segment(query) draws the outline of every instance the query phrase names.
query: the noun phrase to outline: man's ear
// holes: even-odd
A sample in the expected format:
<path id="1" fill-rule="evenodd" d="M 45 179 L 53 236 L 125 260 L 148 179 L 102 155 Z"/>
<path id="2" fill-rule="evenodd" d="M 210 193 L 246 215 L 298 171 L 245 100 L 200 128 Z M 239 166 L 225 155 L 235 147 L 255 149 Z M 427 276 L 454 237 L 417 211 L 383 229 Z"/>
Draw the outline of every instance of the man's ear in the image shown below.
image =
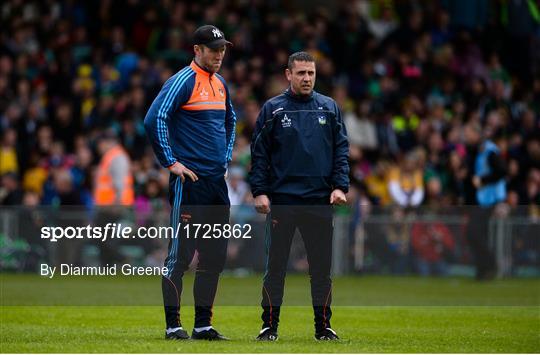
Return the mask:
<path id="1" fill-rule="evenodd" d="M 198 45 L 194 45 L 193 48 L 195 54 L 200 54 L 201 50 L 201 47 Z"/>
<path id="2" fill-rule="evenodd" d="M 291 80 L 292 73 L 291 70 L 287 68 L 285 71 L 286 77 L 288 81 L 292 81 Z"/>

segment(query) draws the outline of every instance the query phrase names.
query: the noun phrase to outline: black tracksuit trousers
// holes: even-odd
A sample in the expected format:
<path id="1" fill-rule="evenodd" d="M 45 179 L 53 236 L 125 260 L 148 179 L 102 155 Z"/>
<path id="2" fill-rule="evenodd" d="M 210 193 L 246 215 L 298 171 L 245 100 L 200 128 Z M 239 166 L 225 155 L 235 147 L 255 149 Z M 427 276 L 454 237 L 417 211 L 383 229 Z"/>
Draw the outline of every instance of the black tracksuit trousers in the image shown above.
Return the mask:
<path id="1" fill-rule="evenodd" d="M 269 327 L 277 329 L 279 321 L 284 289 L 284 284 L 290 250 L 293 237 L 297 228 L 301 234 L 306 249 L 309 267 L 312 300 L 316 332 L 330 326 L 331 313 L 331 281 L 330 274 L 331 268 L 333 227 L 332 222 L 332 208 L 329 204 L 329 197 L 314 199 L 301 198 L 288 195 L 274 195 L 270 198 L 272 202 L 271 211 L 267 217 L 266 245 L 267 249 L 267 265 L 263 283 L 261 304 L 263 309 L 262 317 L 263 323 L 263 328 Z"/>

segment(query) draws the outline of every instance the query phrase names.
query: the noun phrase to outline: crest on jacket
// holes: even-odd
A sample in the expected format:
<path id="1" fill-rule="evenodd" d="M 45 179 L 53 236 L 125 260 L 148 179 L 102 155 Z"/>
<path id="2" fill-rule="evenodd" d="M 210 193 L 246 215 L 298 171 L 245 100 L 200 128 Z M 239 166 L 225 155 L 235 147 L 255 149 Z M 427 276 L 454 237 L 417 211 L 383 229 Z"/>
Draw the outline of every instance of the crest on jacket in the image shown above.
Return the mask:
<path id="1" fill-rule="evenodd" d="M 292 123 L 291 119 L 287 117 L 286 113 L 281 120 L 282 127 L 285 128 L 291 127 Z"/>

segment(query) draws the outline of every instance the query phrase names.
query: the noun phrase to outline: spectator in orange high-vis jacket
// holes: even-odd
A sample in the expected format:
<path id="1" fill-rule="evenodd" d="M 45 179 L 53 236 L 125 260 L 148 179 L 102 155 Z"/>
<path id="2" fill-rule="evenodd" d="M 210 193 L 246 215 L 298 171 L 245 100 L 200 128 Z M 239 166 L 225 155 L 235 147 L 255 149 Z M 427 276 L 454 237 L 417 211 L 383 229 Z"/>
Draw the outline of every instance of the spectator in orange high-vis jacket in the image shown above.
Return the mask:
<path id="1" fill-rule="evenodd" d="M 133 176 L 131 170 L 131 164 L 129 156 L 123 148 L 118 142 L 117 139 L 112 132 L 107 132 L 98 140 L 98 151 L 102 156 L 95 175 L 94 192 L 94 201 L 97 206 L 105 206 L 118 205 L 131 206 L 134 202 L 134 197 Z"/>

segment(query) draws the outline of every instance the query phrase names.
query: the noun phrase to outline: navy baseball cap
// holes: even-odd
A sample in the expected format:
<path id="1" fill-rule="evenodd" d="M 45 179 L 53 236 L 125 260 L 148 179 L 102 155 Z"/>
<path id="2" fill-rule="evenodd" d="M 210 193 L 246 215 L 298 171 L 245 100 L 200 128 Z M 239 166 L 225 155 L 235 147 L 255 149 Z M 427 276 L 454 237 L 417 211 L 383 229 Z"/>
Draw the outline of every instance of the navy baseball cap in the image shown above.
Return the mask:
<path id="1" fill-rule="evenodd" d="M 205 25 L 200 27 L 194 32 L 193 37 L 193 45 L 204 45 L 210 48 L 215 49 L 220 47 L 224 45 L 232 45 L 232 43 L 226 40 L 223 32 L 216 27 L 212 25 Z"/>

